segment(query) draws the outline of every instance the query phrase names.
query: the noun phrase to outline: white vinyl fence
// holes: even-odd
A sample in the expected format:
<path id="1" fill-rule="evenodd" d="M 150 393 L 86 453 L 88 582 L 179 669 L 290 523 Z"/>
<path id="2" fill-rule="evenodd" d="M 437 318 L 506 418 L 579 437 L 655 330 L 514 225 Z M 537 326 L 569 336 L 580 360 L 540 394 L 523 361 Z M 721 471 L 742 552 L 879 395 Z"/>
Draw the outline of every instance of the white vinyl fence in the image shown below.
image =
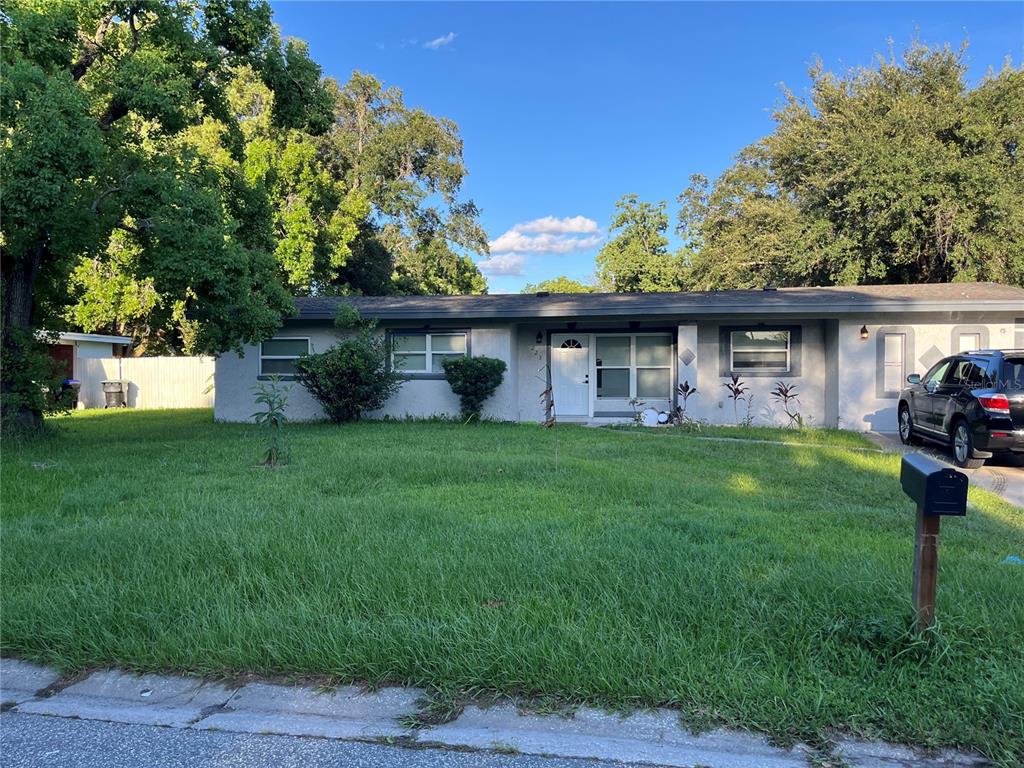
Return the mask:
<path id="1" fill-rule="evenodd" d="M 128 407 L 143 409 L 172 408 L 212 408 L 214 403 L 213 378 L 215 365 L 213 357 L 80 358 L 76 359 L 76 375 L 81 384 L 79 399 L 79 408 L 103 408 L 105 402 L 101 382 L 105 380 L 125 380 L 129 382 L 127 398 Z"/>

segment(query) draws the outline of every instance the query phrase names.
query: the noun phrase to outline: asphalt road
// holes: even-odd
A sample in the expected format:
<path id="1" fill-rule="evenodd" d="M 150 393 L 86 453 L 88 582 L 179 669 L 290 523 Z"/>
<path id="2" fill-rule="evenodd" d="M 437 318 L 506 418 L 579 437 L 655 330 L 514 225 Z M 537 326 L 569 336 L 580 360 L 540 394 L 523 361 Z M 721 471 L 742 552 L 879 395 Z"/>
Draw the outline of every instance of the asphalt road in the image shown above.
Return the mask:
<path id="1" fill-rule="evenodd" d="M 369 768 L 606 768 L 625 764 L 598 761 L 404 747 L 299 737 L 241 734 L 71 719 L 8 712 L 0 716 L 0 761 L 4 768 Z"/>

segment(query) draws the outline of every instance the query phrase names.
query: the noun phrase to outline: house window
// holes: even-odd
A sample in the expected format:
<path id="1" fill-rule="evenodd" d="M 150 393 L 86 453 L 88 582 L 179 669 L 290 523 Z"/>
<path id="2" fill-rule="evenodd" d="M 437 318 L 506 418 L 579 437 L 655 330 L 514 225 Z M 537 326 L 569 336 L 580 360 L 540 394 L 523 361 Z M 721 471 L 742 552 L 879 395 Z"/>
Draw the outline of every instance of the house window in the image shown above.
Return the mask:
<path id="1" fill-rule="evenodd" d="M 296 362 L 298 358 L 309 353 L 309 338 L 274 338 L 262 342 L 260 352 L 260 376 L 267 376 L 272 375 L 293 376 L 297 373 Z"/>
<path id="2" fill-rule="evenodd" d="M 596 337 L 596 379 L 598 399 L 629 399 L 633 397 L 644 399 L 671 399 L 673 357 L 672 348 L 672 336 L 668 334 L 623 334 L 619 335 L 600 335 Z"/>
<path id="3" fill-rule="evenodd" d="M 970 352 L 980 350 L 982 345 L 980 333 L 960 333 L 958 336 L 958 345 L 954 352 Z"/>
<path id="4" fill-rule="evenodd" d="M 898 393 L 903 389 L 905 378 L 905 359 L 906 337 L 903 333 L 886 333 L 884 337 L 883 376 L 883 390 L 888 393 Z"/>
<path id="5" fill-rule="evenodd" d="M 734 372 L 768 371 L 788 373 L 791 369 L 791 335 L 789 330 L 738 330 L 730 332 L 730 369 Z"/>
<path id="6" fill-rule="evenodd" d="M 392 342 L 391 361 L 394 370 L 412 374 L 443 373 L 443 363 L 445 359 L 467 356 L 467 334 L 463 332 L 449 332 L 447 333 L 393 333 L 391 337 Z"/>

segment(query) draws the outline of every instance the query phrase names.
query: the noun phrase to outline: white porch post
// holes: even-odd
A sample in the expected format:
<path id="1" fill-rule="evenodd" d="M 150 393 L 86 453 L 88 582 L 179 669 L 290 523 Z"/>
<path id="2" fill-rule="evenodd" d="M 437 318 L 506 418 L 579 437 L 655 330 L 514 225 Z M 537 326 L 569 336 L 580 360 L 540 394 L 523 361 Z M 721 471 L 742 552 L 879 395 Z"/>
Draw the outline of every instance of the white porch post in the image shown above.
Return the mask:
<path id="1" fill-rule="evenodd" d="M 681 385 L 688 381 L 691 387 L 697 387 L 698 346 L 697 327 L 695 323 L 678 325 L 678 338 L 676 351 L 677 371 L 677 383 Z M 690 406 L 694 405 L 692 399 Z M 675 405 L 681 404 L 674 401 Z"/>

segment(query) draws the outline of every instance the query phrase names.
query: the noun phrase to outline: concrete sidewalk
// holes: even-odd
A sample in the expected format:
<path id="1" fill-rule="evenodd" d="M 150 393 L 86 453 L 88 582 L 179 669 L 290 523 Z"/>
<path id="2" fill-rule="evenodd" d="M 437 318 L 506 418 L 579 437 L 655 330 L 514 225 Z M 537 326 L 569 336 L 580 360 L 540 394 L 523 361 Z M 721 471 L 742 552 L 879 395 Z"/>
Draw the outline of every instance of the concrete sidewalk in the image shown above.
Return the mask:
<path id="1" fill-rule="evenodd" d="M 141 729 L 159 726 L 193 734 L 198 742 L 204 733 L 271 734 L 397 746 L 480 751 L 481 755 L 519 754 L 665 766 L 706 766 L 710 768 L 802 768 L 819 765 L 843 765 L 852 768 L 944 768 L 988 765 L 981 757 L 950 751 L 928 756 L 905 747 L 840 738 L 827 753 L 800 744 L 788 749 L 772 746 L 764 736 L 722 729 L 698 735 L 681 727 L 676 711 L 648 709 L 625 716 L 582 707 L 569 716 L 523 714 L 510 703 L 485 708 L 469 705 L 452 722 L 420 726 L 422 690 L 392 687 L 369 691 L 348 685 L 327 692 L 307 687 L 254 682 L 235 687 L 196 678 L 131 674 L 116 670 L 95 672 L 81 679 L 62 679 L 56 671 L 12 659 L 1 659 L 0 666 L 1 697 L 5 712 L 136 725 Z M 414 759 L 402 759 L 383 764 L 420 764 Z"/>

